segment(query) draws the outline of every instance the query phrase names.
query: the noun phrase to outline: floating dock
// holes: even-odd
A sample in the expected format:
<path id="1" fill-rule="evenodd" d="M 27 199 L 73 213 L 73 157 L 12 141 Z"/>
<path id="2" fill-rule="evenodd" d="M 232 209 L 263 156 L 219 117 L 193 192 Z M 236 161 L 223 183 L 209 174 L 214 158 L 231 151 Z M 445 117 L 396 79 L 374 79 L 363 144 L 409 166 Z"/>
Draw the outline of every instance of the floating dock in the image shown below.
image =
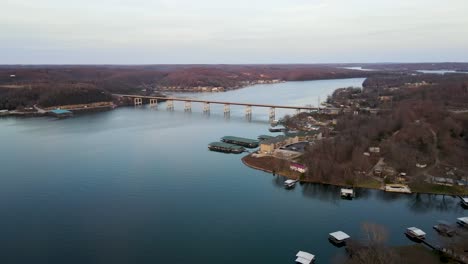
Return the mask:
<path id="1" fill-rule="evenodd" d="M 241 146 L 250 148 L 254 148 L 258 147 L 260 141 L 246 138 L 231 136 L 226 136 L 222 138 L 221 141 L 226 143 L 233 144 Z"/>
<path id="2" fill-rule="evenodd" d="M 212 151 L 216 151 L 220 152 L 229 153 L 239 154 L 245 151 L 245 149 L 241 146 L 226 143 L 222 142 L 213 142 L 208 145 L 208 149 Z"/>
<path id="3" fill-rule="evenodd" d="M 265 135 L 259 135 L 258 138 L 259 141 L 262 141 L 270 139 L 274 137 L 275 136 Z"/>
<path id="4" fill-rule="evenodd" d="M 383 189 L 387 192 L 405 193 L 406 193 L 410 194 L 411 192 L 410 188 L 406 185 L 400 184 L 387 184 L 386 186 L 385 184 L 385 189 Z"/>

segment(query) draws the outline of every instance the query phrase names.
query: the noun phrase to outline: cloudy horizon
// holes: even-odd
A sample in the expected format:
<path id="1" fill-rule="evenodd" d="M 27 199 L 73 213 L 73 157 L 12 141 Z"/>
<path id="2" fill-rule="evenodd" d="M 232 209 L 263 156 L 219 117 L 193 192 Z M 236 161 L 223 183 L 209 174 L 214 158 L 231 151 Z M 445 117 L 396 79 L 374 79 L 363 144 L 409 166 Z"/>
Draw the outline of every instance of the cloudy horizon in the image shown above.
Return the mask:
<path id="1" fill-rule="evenodd" d="M 466 33 L 468 2 L 463 0 L 442 1 L 428 0 L 403 1 L 347 0 L 296 0 L 288 1 L 246 0 L 230 1 L 202 0 L 198 1 L 180 0 L 102 0 L 97 3 L 91 0 L 70 3 L 57 0 L 30 1 L 26 0 L 5 0 L 0 11 L 0 32 L 1 64 L 255 64 L 278 63 L 359 63 L 384 62 L 468 62 L 468 37 Z"/>

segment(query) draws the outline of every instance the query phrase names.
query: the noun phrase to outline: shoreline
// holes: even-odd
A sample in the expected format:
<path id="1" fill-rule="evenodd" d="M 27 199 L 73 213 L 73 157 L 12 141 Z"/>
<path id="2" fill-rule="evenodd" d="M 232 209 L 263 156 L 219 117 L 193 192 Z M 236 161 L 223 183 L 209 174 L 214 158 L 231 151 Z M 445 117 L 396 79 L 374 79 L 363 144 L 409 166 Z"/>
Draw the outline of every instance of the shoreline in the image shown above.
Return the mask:
<path id="1" fill-rule="evenodd" d="M 378 188 L 362 185 L 357 185 L 352 188 L 360 188 L 365 189 L 378 190 L 389 193 L 406 195 L 417 194 L 443 195 L 448 195 L 454 197 L 459 197 L 465 194 L 436 193 L 432 192 L 425 192 L 411 191 L 411 193 L 392 192 L 388 192 L 382 187 Z M 249 154 L 241 158 L 242 163 L 249 168 L 261 171 L 268 173 L 273 174 L 273 170 L 266 168 L 259 167 L 251 164 L 245 160 L 252 154 Z M 299 180 L 299 183 L 307 183 L 314 184 L 329 185 L 339 187 L 348 187 L 350 186 L 345 184 L 331 183 L 323 182 L 310 180 L 304 179 L 306 180 Z M 284 173 L 278 172 L 274 172 L 274 175 L 285 177 L 288 179 L 298 180 L 298 177 L 293 177 Z"/>

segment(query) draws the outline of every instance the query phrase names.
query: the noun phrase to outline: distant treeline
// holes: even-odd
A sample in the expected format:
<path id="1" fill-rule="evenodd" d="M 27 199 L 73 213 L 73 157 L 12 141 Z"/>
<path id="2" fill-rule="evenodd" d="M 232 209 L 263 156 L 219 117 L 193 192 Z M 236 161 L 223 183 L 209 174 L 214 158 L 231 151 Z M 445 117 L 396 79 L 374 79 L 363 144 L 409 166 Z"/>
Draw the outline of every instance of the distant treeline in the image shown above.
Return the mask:
<path id="1" fill-rule="evenodd" d="M 295 81 L 340 78 L 363 77 L 376 73 L 371 73 L 319 65 L 159 65 L 136 66 L 0 66 L 0 109 L 15 109 L 38 104 L 42 106 L 54 106 L 70 104 L 88 103 L 111 99 L 109 94 L 114 93 L 141 94 L 156 94 L 159 88 L 176 87 L 181 87 L 190 89 L 196 87 L 222 87 L 226 90 L 238 88 L 245 86 L 260 80 L 268 81 L 274 80 Z"/>
<path id="2" fill-rule="evenodd" d="M 76 87 L 72 86 L 70 87 L 55 87 L 53 88 L 43 87 L 28 88 L 0 89 L 0 109 L 9 109 L 7 110 L 21 109 L 32 106 L 36 104 L 43 107 L 48 107 L 64 105 L 83 104 L 98 102 L 105 102 L 112 101 L 112 95 L 108 92 L 104 90 L 91 87 Z"/>

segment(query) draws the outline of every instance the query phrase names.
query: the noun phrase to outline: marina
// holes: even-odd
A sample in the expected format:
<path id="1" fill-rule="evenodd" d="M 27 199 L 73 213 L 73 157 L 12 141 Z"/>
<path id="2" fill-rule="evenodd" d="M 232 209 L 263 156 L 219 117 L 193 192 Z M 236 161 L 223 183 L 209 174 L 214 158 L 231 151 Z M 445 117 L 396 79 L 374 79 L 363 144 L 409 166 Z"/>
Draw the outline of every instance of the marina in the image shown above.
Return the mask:
<path id="1" fill-rule="evenodd" d="M 259 141 L 257 140 L 247 138 L 232 136 L 225 136 L 221 138 L 221 141 L 226 143 L 233 144 L 249 148 L 255 148 L 259 146 Z"/>
<path id="2" fill-rule="evenodd" d="M 242 147 L 237 145 L 221 142 L 213 142 L 208 145 L 208 149 L 212 151 L 216 151 L 220 152 L 229 153 L 239 154 L 245 151 L 246 150 Z"/>

